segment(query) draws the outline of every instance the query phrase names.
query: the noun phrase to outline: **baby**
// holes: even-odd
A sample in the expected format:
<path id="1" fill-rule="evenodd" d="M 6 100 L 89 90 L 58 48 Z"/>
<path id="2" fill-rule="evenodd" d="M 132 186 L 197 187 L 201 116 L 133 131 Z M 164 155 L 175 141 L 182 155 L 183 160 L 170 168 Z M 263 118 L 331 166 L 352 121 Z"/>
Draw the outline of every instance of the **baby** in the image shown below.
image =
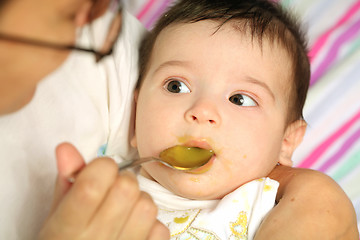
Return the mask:
<path id="1" fill-rule="evenodd" d="M 184 0 L 178 2 L 167 11 L 144 41 L 140 56 L 141 62 L 140 79 L 136 94 L 136 114 L 135 135 L 131 144 L 138 149 L 140 157 L 158 156 L 163 150 L 177 145 L 210 149 L 215 153 L 209 162 L 199 170 L 186 172 L 174 170 L 156 162 L 143 164 L 140 170 L 139 179 L 141 187 L 151 195 L 159 207 L 159 219 L 169 227 L 173 238 L 200 239 L 252 239 L 262 219 L 274 205 L 278 183 L 266 177 L 277 164 L 291 166 L 293 150 L 299 145 L 306 130 L 306 124 L 301 115 L 309 83 L 310 70 L 305 41 L 298 25 L 277 4 L 263 0 L 226 0 L 222 1 L 202 0 Z"/>

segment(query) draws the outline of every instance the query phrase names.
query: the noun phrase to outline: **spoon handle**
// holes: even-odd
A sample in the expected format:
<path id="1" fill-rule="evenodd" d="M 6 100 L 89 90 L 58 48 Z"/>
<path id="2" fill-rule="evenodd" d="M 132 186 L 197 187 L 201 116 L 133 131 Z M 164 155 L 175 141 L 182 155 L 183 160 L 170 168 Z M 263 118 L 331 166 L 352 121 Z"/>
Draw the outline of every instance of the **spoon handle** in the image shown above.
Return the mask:
<path id="1" fill-rule="evenodd" d="M 141 158 L 134 160 L 130 161 L 126 161 L 119 163 L 118 162 L 118 167 L 119 171 L 120 171 L 133 167 L 140 165 L 143 163 L 153 161 L 157 161 L 164 162 L 159 159 L 152 157 L 149 157 L 145 158 Z M 68 182 L 73 183 L 74 183 L 77 176 L 79 172 L 77 172 L 72 175 L 73 176 L 68 177 Z M 166 165 L 169 165 L 165 163 L 163 163 Z"/>
<path id="2" fill-rule="evenodd" d="M 119 171 L 120 171 L 124 170 L 128 168 L 134 167 L 146 162 L 155 161 L 163 162 L 163 164 L 168 165 L 159 159 L 152 157 L 148 157 L 146 158 L 141 158 L 131 161 L 126 161 L 119 163 L 118 162 L 118 167 Z M 71 175 L 73 176 L 68 177 L 68 182 L 73 183 L 74 183 L 77 176 L 81 170 Z"/>
<path id="3" fill-rule="evenodd" d="M 124 170 L 128 168 L 134 167 L 142 164 L 146 162 L 153 161 L 162 161 L 153 157 L 148 157 L 146 158 L 141 158 L 134 160 L 130 161 L 126 161 L 119 163 L 118 164 L 119 171 Z"/>

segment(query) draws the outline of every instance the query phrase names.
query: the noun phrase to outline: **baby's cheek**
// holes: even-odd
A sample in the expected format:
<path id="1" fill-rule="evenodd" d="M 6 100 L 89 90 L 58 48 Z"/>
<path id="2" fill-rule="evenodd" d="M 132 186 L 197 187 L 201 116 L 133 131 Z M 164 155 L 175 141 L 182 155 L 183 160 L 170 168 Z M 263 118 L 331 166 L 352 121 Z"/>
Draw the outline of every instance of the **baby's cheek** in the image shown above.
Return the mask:
<path id="1" fill-rule="evenodd" d="M 222 158 L 224 159 L 221 159 L 222 166 L 226 172 L 226 173 L 230 174 L 230 178 L 232 174 L 233 165 L 234 167 L 234 162 L 231 160 L 226 158 Z"/>

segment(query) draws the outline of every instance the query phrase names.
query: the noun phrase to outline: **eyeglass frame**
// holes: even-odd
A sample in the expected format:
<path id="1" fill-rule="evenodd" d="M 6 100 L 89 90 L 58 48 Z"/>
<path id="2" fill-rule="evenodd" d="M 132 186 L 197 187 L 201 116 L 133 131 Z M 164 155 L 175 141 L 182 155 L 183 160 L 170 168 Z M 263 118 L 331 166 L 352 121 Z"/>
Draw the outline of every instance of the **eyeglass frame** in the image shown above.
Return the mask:
<path id="1" fill-rule="evenodd" d="M 112 54 L 117 37 L 121 32 L 123 7 L 120 1 L 117 1 L 118 7 L 109 28 L 105 42 L 109 40 L 109 36 L 115 31 L 117 36 L 113 36 L 110 43 L 110 49 L 105 52 L 100 51 L 93 48 L 87 48 L 79 46 L 73 45 L 69 45 L 50 42 L 28 38 L 26 38 L 4 34 L 0 32 L 0 41 L 2 40 L 9 41 L 41 47 L 54 49 L 61 50 L 72 50 L 84 52 L 94 54 L 95 60 L 97 63 L 103 59 L 103 58 Z M 91 14 L 90 12 L 90 20 L 91 18 Z"/>

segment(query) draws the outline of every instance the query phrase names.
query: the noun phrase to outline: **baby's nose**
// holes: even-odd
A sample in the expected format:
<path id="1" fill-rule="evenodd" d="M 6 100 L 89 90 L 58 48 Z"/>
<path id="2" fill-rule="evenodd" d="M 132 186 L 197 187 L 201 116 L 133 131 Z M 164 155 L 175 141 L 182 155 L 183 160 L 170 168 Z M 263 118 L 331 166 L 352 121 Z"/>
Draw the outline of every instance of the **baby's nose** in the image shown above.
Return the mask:
<path id="1" fill-rule="evenodd" d="M 221 120 L 220 115 L 215 104 L 209 101 L 203 101 L 199 102 L 196 102 L 185 114 L 185 118 L 188 122 L 192 123 L 205 124 L 209 124 L 215 126 L 220 124 Z"/>

